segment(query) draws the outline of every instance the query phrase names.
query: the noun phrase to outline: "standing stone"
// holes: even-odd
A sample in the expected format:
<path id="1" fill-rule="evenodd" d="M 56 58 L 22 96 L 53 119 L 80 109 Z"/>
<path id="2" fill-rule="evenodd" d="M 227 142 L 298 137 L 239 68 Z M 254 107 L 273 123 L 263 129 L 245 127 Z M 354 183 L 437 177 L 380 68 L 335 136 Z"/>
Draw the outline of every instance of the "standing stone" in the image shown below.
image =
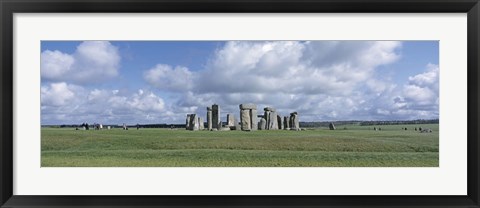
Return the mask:
<path id="1" fill-rule="evenodd" d="M 191 128 L 190 124 L 192 124 L 190 122 L 191 118 L 191 114 L 187 114 L 186 121 L 186 130 L 190 130 Z"/>
<path id="2" fill-rule="evenodd" d="M 198 117 L 199 129 L 200 130 L 204 130 L 204 122 L 202 117 Z"/>
<path id="3" fill-rule="evenodd" d="M 264 110 L 264 118 L 266 119 L 267 125 L 266 129 L 271 130 L 276 130 L 278 129 L 278 125 L 277 114 L 275 109 L 271 107 L 265 107 Z"/>
<path id="4" fill-rule="evenodd" d="M 261 130 L 265 130 L 266 128 L 266 120 L 263 118 L 262 117 L 258 123 L 258 129 Z"/>
<path id="5" fill-rule="evenodd" d="M 266 126 L 265 130 L 268 130 L 269 128 L 270 113 L 270 111 L 266 111 L 265 109 L 264 114 L 263 118 L 266 120 Z"/>
<path id="6" fill-rule="evenodd" d="M 299 126 L 299 122 L 298 113 L 297 112 L 294 112 L 290 114 L 290 129 L 293 130 L 297 130 L 297 132 L 300 128 Z"/>
<path id="7" fill-rule="evenodd" d="M 212 106 L 212 128 L 220 130 L 222 128 L 222 124 L 220 116 L 220 109 L 219 105 L 215 104 L 213 105 Z"/>
<path id="8" fill-rule="evenodd" d="M 197 115 L 196 114 L 192 114 L 194 115 L 191 118 L 191 126 L 193 131 L 195 131 L 199 130 L 199 119 Z"/>
<path id="9" fill-rule="evenodd" d="M 289 126 L 290 122 L 290 117 L 289 116 L 285 116 L 284 119 L 284 128 L 285 130 L 289 130 L 290 128 L 290 124 Z"/>
<path id="10" fill-rule="evenodd" d="M 207 130 L 212 130 L 212 109 L 211 107 L 207 107 Z"/>
<path id="11" fill-rule="evenodd" d="M 186 130 L 190 130 L 194 131 L 199 130 L 199 119 L 196 114 L 187 114 L 186 125 Z"/>
<path id="12" fill-rule="evenodd" d="M 335 130 L 336 129 L 334 124 L 332 123 L 329 124 L 329 129 L 331 130 Z"/>
<path id="13" fill-rule="evenodd" d="M 284 127 L 283 121 L 281 116 L 279 115 L 277 115 L 278 129 L 283 129 Z"/>
<path id="14" fill-rule="evenodd" d="M 254 131 L 258 129 L 257 116 L 257 114 L 256 105 L 255 108 L 251 109 L 250 112 L 251 126 L 251 130 Z"/>
<path id="15" fill-rule="evenodd" d="M 230 127 L 234 127 L 235 125 L 235 119 L 233 114 L 227 114 L 227 126 Z"/>
<path id="16" fill-rule="evenodd" d="M 241 110 L 240 122 L 241 124 L 241 130 L 245 131 L 250 130 L 251 130 L 251 127 L 250 110 L 248 110 L 244 109 L 246 110 Z"/>
<path id="17" fill-rule="evenodd" d="M 257 119 L 257 114 L 256 105 L 254 104 L 241 104 L 239 105 L 240 111 L 240 125 L 242 130 L 247 131 L 252 131 L 257 130 L 258 126 Z"/>
<path id="18" fill-rule="evenodd" d="M 269 123 L 268 122 L 269 128 L 269 130 L 277 130 L 278 128 L 278 126 L 277 115 L 275 111 L 271 111 L 273 112 L 270 112 Z"/>

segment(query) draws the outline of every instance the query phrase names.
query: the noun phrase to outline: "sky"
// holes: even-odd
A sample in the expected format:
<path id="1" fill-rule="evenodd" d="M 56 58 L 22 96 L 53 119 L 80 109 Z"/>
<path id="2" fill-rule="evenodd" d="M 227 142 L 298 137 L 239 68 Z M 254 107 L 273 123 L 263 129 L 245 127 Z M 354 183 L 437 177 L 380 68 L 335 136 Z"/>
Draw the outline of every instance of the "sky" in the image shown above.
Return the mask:
<path id="1" fill-rule="evenodd" d="M 113 124 L 134 124 L 185 123 L 186 114 L 196 113 L 202 117 L 206 118 L 206 107 L 215 104 L 220 105 L 222 120 L 230 112 L 239 117 L 239 103 L 255 103 L 261 115 L 265 106 L 274 107 L 281 116 L 297 111 L 301 121 L 381 120 L 439 119 L 439 41 L 433 41 L 41 41 L 41 125 L 92 123 Z"/>

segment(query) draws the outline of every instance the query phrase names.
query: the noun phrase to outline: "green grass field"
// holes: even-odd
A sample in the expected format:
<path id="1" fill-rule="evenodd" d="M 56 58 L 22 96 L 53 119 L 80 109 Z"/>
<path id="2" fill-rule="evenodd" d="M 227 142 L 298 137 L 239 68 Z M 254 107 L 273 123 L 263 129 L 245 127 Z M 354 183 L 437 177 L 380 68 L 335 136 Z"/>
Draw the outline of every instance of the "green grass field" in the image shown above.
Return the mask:
<path id="1" fill-rule="evenodd" d="M 162 129 L 131 129 L 127 131 L 119 129 L 93 131 L 76 131 L 71 128 L 42 128 L 41 135 L 41 161 L 42 167 L 439 167 L 439 143 L 438 124 L 421 124 L 422 128 L 431 128 L 434 133 L 421 133 L 413 130 L 415 125 L 393 125 L 379 126 L 383 131 L 373 131 L 373 126 L 347 126 L 347 130 L 342 129 L 346 126 L 338 126 L 336 131 L 331 131 L 324 128 L 301 131 L 287 131 L 283 130 L 246 132 L 240 131 L 194 131 Z M 408 127 L 407 131 L 402 130 L 402 127 Z"/>

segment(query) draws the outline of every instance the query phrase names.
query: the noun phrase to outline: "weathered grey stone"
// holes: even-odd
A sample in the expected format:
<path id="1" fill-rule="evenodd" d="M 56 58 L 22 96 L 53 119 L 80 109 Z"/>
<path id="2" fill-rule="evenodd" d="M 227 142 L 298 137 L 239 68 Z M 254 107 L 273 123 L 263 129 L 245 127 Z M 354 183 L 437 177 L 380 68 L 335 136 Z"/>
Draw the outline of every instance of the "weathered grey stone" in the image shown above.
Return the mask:
<path id="1" fill-rule="evenodd" d="M 202 117 L 198 117 L 198 120 L 199 128 L 197 129 L 202 130 L 204 129 L 204 122 Z"/>
<path id="2" fill-rule="evenodd" d="M 207 107 L 207 129 L 210 130 L 212 129 L 212 111 L 211 107 Z"/>
<path id="3" fill-rule="evenodd" d="M 273 111 L 269 113 L 268 125 L 269 130 L 278 130 L 278 129 L 277 113 L 274 111 Z"/>
<path id="4" fill-rule="evenodd" d="M 263 118 L 262 117 L 258 123 L 258 129 L 261 130 L 266 130 L 266 120 Z"/>
<path id="5" fill-rule="evenodd" d="M 289 122 L 290 118 L 289 116 L 284 116 L 284 122 L 283 120 L 284 124 L 284 129 L 289 129 L 290 127 L 290 120 Z"/>
<path id="6" fill-rule="evenodd" d="M 218 129 L 222 128 L 222 124 L 220 116 L 220 106 L 216 104 L 215 104 L 213 105 L 212 106 L 212 128 Z"/>
<path id="7" fill-rule="evenodd" d="M 253 109 L 257 109 L 257 106 L 256 105 L 251 103 L 246 103 L 248 104 L 240 104 L 239 106 L 240 110 Z"/>
<path id="8" fill-rule="evenodd" d="M 191 114 L 187 114 L 186 119 L 186 130 L 190 130 L 191 128 L 190 122 L 191 118 Z"/>
<path id="9" fill-rule="evenodd" d="M 227 114 L 227 126 L 230 127 L 235 126 L 235 119 L 233 114 Z"/>
<path id="10" fill-rule="evenodd" d="M 251 127 L 250 110 L 246 109 L 245 110 L 241 110 L 240 115 L 241 130 L 251 130 Z"/>
<path id="11" fill-rule="evenodd" d="M 254 131 L 258 129 L 257 116 L 257 110 L 255 109 L 251 109 L 250 112 L 250 116 L 251 122 L 250 120 L 251 126 L 250 130 Z"/>
<path id="12" fill-rule="evenodd" d="M 284 127 L 283 120 L 281 116 L 279 115 L 277 115 L 278 130 L 279 129 L 283 129 Z"/>
<path id="13" fill-rule="evenodd" d="M 269 127 L 270 115 L 271 111 L 264 111 L 264 115 L 263 117 L 266 121 L 266 126 L 265 130 L 269 130 L 270 129 Z"/>
<path id="14" fill-rule="evenodd" d="M 277 110 L 275 108 L 271 107 L 266 107 L 265 106 L 264 111 L 270 111 L 274 112 Z"/>
<path id="15" fill-rule="evenodd" d="M 331 130 L 335 130 L 336 129 L 334 124 L 332 123 L 329 124 L 329 129 Z"/>
<path id="16" fill-rule="evenodd" d="M 293 130 L 299 130 L 300 126 L 299 125 L 299 118 L 297 112 L 294 112 L 290 114 L 290 129 Z"/>
<path id="17" fill-rule="evenodd" d="M 199 130 L 199 119 L 196 114 L 187 114 L 186 125 L 186 130 L 193 130 L 191 131 Z"/>
<path id="18" fill-rule="evenodd" d="M 258 129 L 257 116 L 257 112 L 256 105 L 254 104 L 241 104 L 240 106 L 239 104 L 240 112 L 240 129 L 246 131 L 254 131 Z"/>
<path id="19" fill-rule="evenodd" d="M 193 131 L 199 130 L 199 122 L 198 122 L 199 120 L 197 115 L 196 114 L 192 114 L 191 119 L 191 127 Z"/>

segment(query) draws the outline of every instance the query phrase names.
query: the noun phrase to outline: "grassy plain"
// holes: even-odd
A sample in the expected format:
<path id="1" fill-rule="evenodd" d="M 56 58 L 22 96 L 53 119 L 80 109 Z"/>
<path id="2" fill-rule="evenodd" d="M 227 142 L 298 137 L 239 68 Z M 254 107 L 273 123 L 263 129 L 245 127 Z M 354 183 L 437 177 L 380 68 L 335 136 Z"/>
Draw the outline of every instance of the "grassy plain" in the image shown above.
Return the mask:
<path id="1" fill-rule="evenodd" d="M 382 131 L 373 131 L 373 126 L 337 126 L 337 130 L 331 131 L 325 128 L 311 129 L 304 131 L 285 131 L 287 130 L 246 132 L 240 131 L 194 131 L 162 129 L 131 129 L 127 131 L 119 129 L 93 131 L 75 130 L 71 128 L 41 128 L 41 167 L 439 167 L 439 141 L 438 124 L 422 124 L 422 125 L 395 125 L 375 126 L 382 127 Z M 420 133 L 414 130 L 415 126 L 432 129 L 434 133 Z M 407 127 L 407 131 L 401 129 Z"/>

